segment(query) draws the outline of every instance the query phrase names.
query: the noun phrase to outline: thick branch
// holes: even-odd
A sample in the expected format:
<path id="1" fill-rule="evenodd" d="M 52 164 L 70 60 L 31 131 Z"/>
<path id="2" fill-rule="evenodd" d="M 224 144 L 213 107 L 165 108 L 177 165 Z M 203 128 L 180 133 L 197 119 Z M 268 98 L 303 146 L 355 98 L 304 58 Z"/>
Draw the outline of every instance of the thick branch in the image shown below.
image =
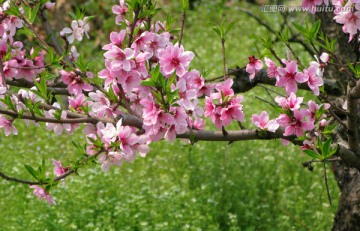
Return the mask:
<path id="1" fill-rule="evenodd" d="M 349 115 L 347 116 L 347 120 L 348 136 L 348 140 L 349 146 L 352 151 L 357 152 L 359 144 L 358 120 L 358 115 L 357 115 L 359 107 L 358 106 L 358 99 L 351 98 L 351 94 L 348 95 L 347 104 L 347 108 L 349 112 Z"/>
<path id="2" fill-rule="evenodd" d="M 245 92 L 250 90 L 256 86 L 258 84 L 265 84 L 275 86 L 276 80 L 273 78 L 269 78 L 265 69 L 263 69 L 258 73 L 256 74 L 254 79 L 250 81 L 249 76 L 249 74 L 243 69 L 245 68 L 239 68 L 237 69 L 232 70 L 228 73 L 232 73 L 235 77 L 234 81 L 233 90 L 237 93 Z M 343 95 L 344 90 L 343 89 L 338 83 L 327 79 L 324 79 L 324 85 L 325 91 L 328 95 L 339 96 Z M 308 90 L 310 90 L 307 84 L 303 83 L 298 85 L 299 89 Z"/>
<path id="3" fill-rule="evenodd" d="M 289 140 L 294 140 L 294 136 L 283 136 L 284 130 L 279 128 L 275 133 L 268 132 L 264 135 L 260 134 L 258 130 L 255 129 L 253 130 L 228 131 L 225 136 L 222 131 L 203 131 L 193 130 L 183 134 L 178 134 L 176 138 L 183 138 L 192 139 L 195 141 L 229 141 L 227 142 L 250 140 L 268 140 L 272 139 L 283 138 Z"/>

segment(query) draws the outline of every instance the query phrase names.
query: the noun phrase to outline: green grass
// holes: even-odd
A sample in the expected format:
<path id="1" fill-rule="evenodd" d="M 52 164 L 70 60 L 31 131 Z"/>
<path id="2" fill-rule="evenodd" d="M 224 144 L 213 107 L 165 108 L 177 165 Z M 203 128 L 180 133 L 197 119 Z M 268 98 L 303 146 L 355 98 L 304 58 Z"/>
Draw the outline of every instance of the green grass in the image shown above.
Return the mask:
<path id="1" fill-rule="evenodd" d="M 57 201 L 57 206 L 50 206 L 34 197 L 29 186 L 0 181 L 0 230 L 234 230 L 330 230 L 339 195 L 339 191 L 332 175 L 328 176 L 334 206 L 330 206 L 326 194 L 322 167 L 317 165 L 312 173 L 303 168 L 301 163 L 310 159 L 301 153 L 298 147 L 293 146 L 285 147 L 278 141 L 261 142 L 257 141 L 226 143 L 199 142 L 192 146 L 183 141 L 177 141 L 172 144 L 161 142 L 152 144 L 151 151 L 146 158 L 139 157 L 132 163 L 127 163 L 119 168 L 113 168 L 107 173 L 102 173 L 99 165 L 89 165 L 80 171 L 78 176 L 69 177 L 64 184 L 50 191 Z M 57 136 L 41 127 L 28 127 L 18 122 L 19 136 L 0 137 L 0 170 L 16 177 L 30 179 L 23 165 L 38 166 L 44 157 L 49 172 L 52 176 L 51 158 L 60 159 L 66 164 L 77 158 L 71 141 L 85 142 L 80 130 L 75 136 Z M 201 7 L 195 12 L 189 12 L 184 40 L 184 44 L 187 50 L 195 50 L 197 57 L 193 66 L 199 68 L 206 67 L 210 76 L 221 75 L 221 48 L 219 40 L 209 26 L 211 21 L 218 21 L 218 16 L 208 17 L 218 10 L 216 6 L 210 3 Z M 247 61 L 247 56 L 257 52 L 254 39 L 263 36 L 266 32 L 253 21 L 232 7 L 224 10 L 224 14 L 232 18 L 240 19 L 229 35 L 227 46 L 228 66 L 244 65 Z M 253 98 L 257 95 L 267 97 L 260 88 L 245 94 L 244 110 L 249 127 L 252 113 L 259 113 L 270 108 Z M 273 15 L 270 20 L 276 20 Z"/>

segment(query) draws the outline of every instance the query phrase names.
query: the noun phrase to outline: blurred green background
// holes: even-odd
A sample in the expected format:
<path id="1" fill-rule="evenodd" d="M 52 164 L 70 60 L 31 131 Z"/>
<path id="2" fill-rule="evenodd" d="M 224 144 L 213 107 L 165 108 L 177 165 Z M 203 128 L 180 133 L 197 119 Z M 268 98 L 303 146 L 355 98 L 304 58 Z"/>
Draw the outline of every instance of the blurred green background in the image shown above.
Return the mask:
<path id="1" fill-rule="evenodd" d="M 51 206 L 35 197 L 28 186 L 0 180 L 0 230 L 233 230 L 330 230 L 338 201 L 339 191 L 331 173 L 329 177 L 330 192 L 333 199 L 333 206 L 328 205 L 322 167 L 317 165 L 312 173 L 302 167 L 302 162 L 309 160 L 296 146 L 283 147 L 280 141 L 260 142 L 256 141 L 228 143 L 200 142 L 192 146 L 180 141 L 172 143 L 160 142 L 151 145 L 151 151 L 146 158 L 137 157 L 133 163 L 127 163 L 119 168 L 114 167 L 107 173 L 101 172 L 100 166 L 91 164 L 79 171 L 79 175 L 71 177 L 50 192 L 57 202 L 57 206 Z M 239 1 L 225 2 L 204 0 L 193 11 L 188 11 L 183 42 L 186 49 L 196 52 L 192 67 L 201 70 L 206 68 L 209 78 L 221 75 L 222 61 L 220 40 L 211 28 L 212 23 L 219 23 L 224 16 L 229 20 L 239 19 L 226 39 L 228 67 L 241 66 L 246 65 L 248 55 L 259 55 L 263 50 L 258 39 L 267 35 L 267 31 L 253 20 L 239 10 L 239 6 L 250 10 L 268 22 L 275 28 L 279 28 L 280 15 L 260 13 L 258 6 Z M 0 170 L 10 175 L 26 179 L 31 178 L 22 165 L 26 164 L 36 167 L 45 159 L 49 174 L 52 175 L 51 157 L 62 161 L 66 165 L 78 158 L 70 141 L 85 142 L 80 130 L 73 136 L 65 135 L 57 136 L 43 127 L 26 126 L 22 123 L 16 122 L 20 135 L 7 137 L 2 134 L 0 140 Z M 89 15 L 100 14 L 94 23 L 101 23 L 101 30 L 93 31 L 91 40 L 76 44 L 80 52 L 89 57 L 94 57 L 95 69 L 101 69 L 103 64 L 101 46 L 107 43 L 109 31 L 118 29 L 114 24 L 109 1 L 85 1 Z M 244 108 L 247 124 L 250 128 L 251 114 L 271 109 L 258 100 L 254 96 L 268 97 L 261 88 L 257 88 L 245 94 Z M 159 18 L 167 14 L 178 15 L 177 26 L 180 20 L 180 1 L 164 1 L 158 5 L 164 9 L 159 14 Z M 311 59 L 302 53 L 303 58 L 307 60 Z M 280 55 L 285 56 L 283 48 Z"/>

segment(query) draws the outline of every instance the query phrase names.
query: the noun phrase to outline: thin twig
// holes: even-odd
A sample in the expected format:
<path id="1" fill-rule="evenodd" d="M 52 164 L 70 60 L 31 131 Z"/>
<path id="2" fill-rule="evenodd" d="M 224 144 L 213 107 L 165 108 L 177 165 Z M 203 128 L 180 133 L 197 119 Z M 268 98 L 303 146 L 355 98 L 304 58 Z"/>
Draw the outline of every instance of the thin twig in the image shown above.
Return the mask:
<path id="1" fill-rule="evenodd" d="M 223 68 L 223 74 L 224 82 L 227 78 L 226 69 L 226 60 L 225 45 L 225 38 L 222 38 L 221 40 L 222 48 Z"/>
<path id="2" fill-rule="evenodd" d="M 184 12 L 183 10 L 182 15 L 181 29 L 179 41 L 178 47 L 179 46 L 180 48 L 182 40 L 183 39 L 184 29 L 186 14 L 185 10 Z"/>
<path id="3" fill-rule="evenodd" d="M 327 195 L 330 205 L 332 206 L 331 196 L 330 195 L 328 183 L 326 168 L 326 166 L 325 162 L 323 162 L 324 176 L 325 183 L 326 187 Z"/>
<path id="4" fill-rule="evenodd" d="M 2 172 L 0 172 L 0 177 L 8 181 L 11 181 L 24 184 L 35 185 L 40 185 L 40 183 L 39 182 L 35 182 L 26 180 L 19 179 L 14 177 L 11 177 Z"/>
<path id="5" fill-rule="evenodd" d="M 2 83 L 5 88 L 7 87 L 5 76 L 5 74 L 3 68 L 3 62 L 4 61 L 0 60 L 0 71 L 1 75 Z"/>
<path id="6" fill-rule="evenodd" d="M 134 12 L 134 16 L 133 21 L 131 25 L 129 36 L 128 44 L 127 47 L 130 48 L 131 46 L 134 35 L 134 34 L 136 23 L 137 22 L 140 10 L 141 9 L 135 9 Z"/>
<path id="7" fill-rule="evenodd" d="M 261 98 L 257 96 L 254 97 L 259 100 L 260 100 L 269 104 L 273 106 L 278 106 L 276 105 L 275 104 L 271 102 Z"/>

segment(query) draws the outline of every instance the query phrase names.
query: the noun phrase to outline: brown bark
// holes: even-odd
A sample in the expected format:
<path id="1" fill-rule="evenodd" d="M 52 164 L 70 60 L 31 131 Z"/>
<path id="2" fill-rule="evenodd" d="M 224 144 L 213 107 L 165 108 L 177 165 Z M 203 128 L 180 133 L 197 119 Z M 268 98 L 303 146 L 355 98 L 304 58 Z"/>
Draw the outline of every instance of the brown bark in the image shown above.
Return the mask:
<path id="1" fill-rule="evenodd" d="M 345 164 L 341 163 L 339 164 L 333 164 L 332 168 L 341 191 L 341 195 L 338 209 L 336 213 L 333 225 L 333 230 L 336 231 L 360 230 L 360 175 L 358 170 L 350 167 Z M 334 52 L 343 63 L 357 61 L 357 55 L 354 50 L 355 43 L 348 43 L 348 35 L 345 35 L 341 30 L 341 26 L 333 22 L 333 14 L 329 13 L 322 13 L 318 15 L 322 23 L 322 30 L 328 37 L 337 39 L 337 44 Z M 344 84 L 345 75 L 333 66 L 328 68 L 325 76 L 330 79 L 334 79 Z M 339 103 L 341 103 L 345 100 L 338 97 Z M 358 130 L 360 128 L 353 128 Z"/>

